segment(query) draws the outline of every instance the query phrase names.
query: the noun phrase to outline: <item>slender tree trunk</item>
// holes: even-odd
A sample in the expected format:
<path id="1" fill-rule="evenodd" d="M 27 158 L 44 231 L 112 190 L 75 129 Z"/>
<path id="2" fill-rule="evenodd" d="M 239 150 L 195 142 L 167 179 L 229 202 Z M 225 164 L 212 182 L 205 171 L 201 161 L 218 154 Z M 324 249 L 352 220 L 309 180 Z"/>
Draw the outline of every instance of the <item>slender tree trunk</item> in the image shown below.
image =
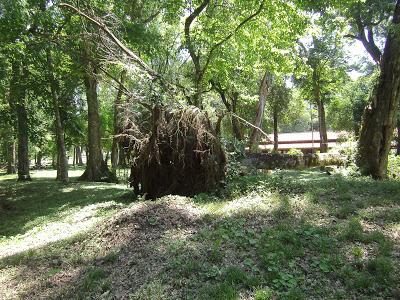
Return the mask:
<path id="1" fill-rule="evenodd" d="M 320 152 L 322 153 L 324 153 L 328 152 L 328 141 L 327 134 L 326 121 L 325 110 L 323 101 L 321 101 L 317 104 L 318 108 L 319 122 L 320 143 Z"/>
<path id="2" fill-rule="evenodd" d="M 105 157 L 105 164 L 108 165 L 108 161 L 110 157 L 110 153 L 111 152 L 107 151 Z"/>
<path id="3" fill-rule="evenodd" d="M 88 149 L 89 151 L 87 161 L 86 169 L 80 178 L 80 180 L 89 181 L 116 181 L 115 176 L 109 170 L 103 159 L 101 144 L 100 119 L 99 112 L 99 105 L 97 95 L 97 88 L 98 84 L 97 79 L 97 65 L 91 60 L 87 49 L 85 49 L 84 58 L 83 60 L 85 65 L 84 83 L 86 88 L 86 94 L 88 110 Z"/>
<path id="4" fill-rule="evenodd" d="M 396 148 L 396 156 L 399 156 L 400 154 L 400 116 L 398 116 L 397 123 L 397 136 L 396 145 L 397 143 Z"/>
<path id="5" fill-rule="evenodd" d="M 14 99 L 11 99 L 11 88 L 12 84 L 10 84 L 7 98 L 9 106 L 9 110 L 12 117 L 10 121 L 6 123 L 6 133 L 3 138 L 7 141 L 6 144 L 7 168 L 6 171 L 7 174 L 15 174 L 16 172 L 16 148 L 15 133 L 15 129 L 16 125 L 13 120 L 15 119 L 15 104 L 13 103 Z"/>
<path id="6" fill-rule="evenodd" d="M 24 74 L 23 68 L 17 60 L 12 63 L 12 79 L 10 89 L 10 102 L 15 109 L 17 120 L 18 157 L 18 181 L 24 181 L 31 180 L 29 169 L 29 149 L 28 126 L 28 119 L 25 100 L 26 95 L 25 86 L 24 79 L 26 74 Z"/>
<path id="7" fill-rule="evenodd" d="M 371 95 L 371 100 L 364 112 L 362 125 L 358 147 L 358 152 L 357 163 L 363 175 L 369 175 L 376 179 L 382 179 L 387 177 L 387 172 L 388 156 L 390 151 L 393 132 L 396 125 L 397 111 L 399 103 L 400 93 L 400 30 L 396 30 L 400 23 L 400 0 L 397 1 L 393 19 L 394 29 L 389 31 L 381 61 L 379 79 Z"/>
<path id="8" fill-rule="evenodd" d="M 76 148 L 76 156 L 77 156 L 76 160 L 78 165 L 81 166 L 83 165 L 82 152 L 82 147 L 78 145 Z"/>
<path id="9" fill-rule="evenodd" d="M 57 158 L 56 153 L 52 153 L 52 167 L 53 169 L 57 169 Z"/>
<path id="10" fill-rule="evenodd" d="M 16 147 L 15 142 L 13 139 L 8 143 L 7 148 L 7 166 L 6 173 L 9 174 L 15 174 L 16 172 L 15 164 L 16 160 L 16 156 L 15 149 Z"/>
<path id="11" fill-rule="evenodd" d="M 73 160 L 72 163 L 74 168 L 76 164 L 76 156 L 77 158 L 76 153 L 76 148 L 77 147 L 73 146 Z"/>
<path id="12" fill-rule="evenodd" d="M 259 150 L 259 135 L 260 137 L 259 131 L 257 128 L 260 128 L 261 128 L 262 124 L 265 107 L 268 94 L 269 94 L 270 82 L 270 76 L 268 70 L 263 77 L 262 81 L 261 82 L 259 96 L 259 100 L 256 112 L 256 116 L 253 124 L 256 128 L 253 128 L 253 129 L 250 136 L 249 147 L 249 151 L 252 152 L 258 152 Z"/>
<path id="13" fill-rule="evenodd" d="M 58 83 L 54 75 L 54 69 L 51 50 L 48 47 L 47 52 L 47 56 L 48 74 L 52 98 L 52 102 L 55 118 L 55 127 L 57 144 L 58 160 L 57 174 L 56 178 L 61 181 L 65 183 L 69 181 L 68 172 L 68 161 L 64 136 L 64 128 L 60 113 L 59 92 L 59 88 Z"/>
<path id="14" fill-rule="evenodd" d="M 319 78 L 317 68 L 318 67 L 314 67 L 313 72 L 313 88 L 314 100 L 317 106 L 318 112 L 319 127 L 320 141 L 320 152 L 325 154 L 328 150 L 328 141 L 327 137 L 326 120 L 324 104 L 322 98 L 321 100 L 321 95 L 319 83 Z"/>
<path id="15" fill-rule="evenodd" d="M 39 150 L 36 156 L 36 169 L 41 169 L 43 168 L 42 164 L 42 160 L 43 154 L 41 150 Z"/>
<path id="16" fill-rule="evenodd" d="M 278 150 L 278 116 L 278 112 L 276 108 L 274 108 L 273 115 L 273 121 L 274 139 L 274 149 L 273 147 L 274 152 L 277 152 Z"/>
<path id="17" fill-rule="evenodd" d="M 114 102 L 114 134 L 111 152 L 111 160 L 112 170 L 114 173 L 118 165 L 118 160 L 119 156 L 118 153 L 118 138 L 116 137 L 120 132 L 121 134 L 121 127 L 119 123 L 119 119 L 120 109 L 123 92 L 123 86 L 126 73 L 126 69 L 121 72 L 119 88 Z"/>
<path id="18" fill-rule="evenodd" d="M 226 96 L 226 92 L 221 86 L 219 83 L 212 82 L 212 84 L 214 88 L 219 94 L 228 112 L 232 112 L 232 113 L 236 114 L 237 108 L 237 102 L 239 94 L 236 92 L 233 93 L 231 98 L 231 102 L 229 102 Z M 231 115 L 232 132 L 234 137 L 239 140 L 244 140 L 243 133 L 241 130 L 240 124 L 235 116 Z M 217 124 L 216 128 L 219 135 L 222 120 L 223 116 L 219 117 L 218 116 Z"/>

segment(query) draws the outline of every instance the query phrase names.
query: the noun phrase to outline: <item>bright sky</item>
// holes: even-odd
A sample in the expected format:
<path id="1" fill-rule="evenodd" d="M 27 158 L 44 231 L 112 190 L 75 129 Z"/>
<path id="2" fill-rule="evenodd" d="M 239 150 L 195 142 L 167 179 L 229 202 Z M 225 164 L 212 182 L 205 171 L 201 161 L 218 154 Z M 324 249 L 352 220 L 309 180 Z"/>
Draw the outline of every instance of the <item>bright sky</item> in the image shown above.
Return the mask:
<path id="1" fill-rule="evenodd" d="M 373 62 L 373 61 L 365 49 L 361 41 L 356 40 L 352 43 L 345 46 L 345 53 L 349 60 L 349 64 L 356 63 L 362 60 L 367 60 Z M 355 70 L 353 70 L 349 72 L 348 73 L 352 80 L 356 80 L 358 78 L 363 75 L 363 74 Z"/>

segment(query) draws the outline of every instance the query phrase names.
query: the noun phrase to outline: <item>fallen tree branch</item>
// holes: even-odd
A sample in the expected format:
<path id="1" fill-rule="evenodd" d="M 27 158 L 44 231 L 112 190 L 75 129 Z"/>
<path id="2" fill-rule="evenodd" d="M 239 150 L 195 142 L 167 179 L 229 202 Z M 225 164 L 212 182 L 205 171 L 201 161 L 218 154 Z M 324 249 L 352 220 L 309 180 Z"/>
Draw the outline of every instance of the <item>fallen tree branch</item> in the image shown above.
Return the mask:
<path id="1" fill-rule="evenodd" d="M 91 22 L 99 27 L 118 47 L 129 57 L 136 63 L 151 76 L 160 79 L 162 82 L 162 77 L 142 60 L 141 58 L 134 53 L 119 40 L 111 31 L 105 24 L 91 16 L 90 16 L 79 9 L 69 4 L 65 3 L 60 3 L 58 7 L 64 8 L 68 8 L 70 9 L 79 15 L 85 18 Z"/>
<path id="2" fill-rule="evenodd" d="M 272 142 L 269 137 L 267 133 L 266 133 L 260 128 L 256 126 L 244 119 L 232 112 L 229 112 L 227 113 L 234 117 L 238 119 L 247 125 L 257 130 L 263 135 L 266 137 L 267 141 L 267 143 L 271 143 L 272 145 Z"/>

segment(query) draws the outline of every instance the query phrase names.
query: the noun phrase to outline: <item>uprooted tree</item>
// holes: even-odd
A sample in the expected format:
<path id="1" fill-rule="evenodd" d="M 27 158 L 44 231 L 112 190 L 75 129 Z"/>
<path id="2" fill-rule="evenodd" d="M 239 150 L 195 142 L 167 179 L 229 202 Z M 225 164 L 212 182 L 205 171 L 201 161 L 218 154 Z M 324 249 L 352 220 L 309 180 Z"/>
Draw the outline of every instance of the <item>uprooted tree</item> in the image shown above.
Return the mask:
<path id="1" fill-rule="evenodd" d="M 175 194 L 188 196 L 203 192 L 207 192 L 212 190 L 222 183 L 225 177 L 225 169 L 226 159 L 225 154 L 207 115 L 198 108 L 191 106 L 175 109 L 166 109 L 156 105 L 152 110 L 152 123 L 147 134 L 142 133 L 143 129 L 132 121 L 125 130 L 125 137 L 130 140 L 129 155 L 132 162 L 131 173 L 131 185 L 137 194 L 144 195 L 148 198 L 154 198 L 169 194 Z"/>

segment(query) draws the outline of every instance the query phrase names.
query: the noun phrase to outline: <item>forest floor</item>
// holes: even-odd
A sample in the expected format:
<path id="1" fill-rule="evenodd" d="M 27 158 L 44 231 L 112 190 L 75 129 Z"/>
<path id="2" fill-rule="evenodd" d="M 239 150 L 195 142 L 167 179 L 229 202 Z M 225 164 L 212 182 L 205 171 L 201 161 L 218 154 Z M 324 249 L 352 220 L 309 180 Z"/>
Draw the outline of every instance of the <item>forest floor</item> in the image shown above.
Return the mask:
<path id="1" fill-rule="evenodd" d="M 173 196 L 167 196 L 155 201 L 145 201 L 135 197 L 126 185 L 77 182 L 75 177 L 67 186 L 54 181 L 55 171 L 36 171 L 32 182 L 17 183 L 14 176 L 0 176 L 0 299 L 259 299 L 400 299 L 400 182 L 390 181 L 376 182 L 366 178 L 355 178 L 326 174 L 318 170 L 300 171 L 279 171 L 268 174 L 253 174 L 229 180 L 226 189 L 213 194 L 201 194 L 192 198 Z M 78 176 L 81 171 L 73 171 L 72 176 Z"/>

